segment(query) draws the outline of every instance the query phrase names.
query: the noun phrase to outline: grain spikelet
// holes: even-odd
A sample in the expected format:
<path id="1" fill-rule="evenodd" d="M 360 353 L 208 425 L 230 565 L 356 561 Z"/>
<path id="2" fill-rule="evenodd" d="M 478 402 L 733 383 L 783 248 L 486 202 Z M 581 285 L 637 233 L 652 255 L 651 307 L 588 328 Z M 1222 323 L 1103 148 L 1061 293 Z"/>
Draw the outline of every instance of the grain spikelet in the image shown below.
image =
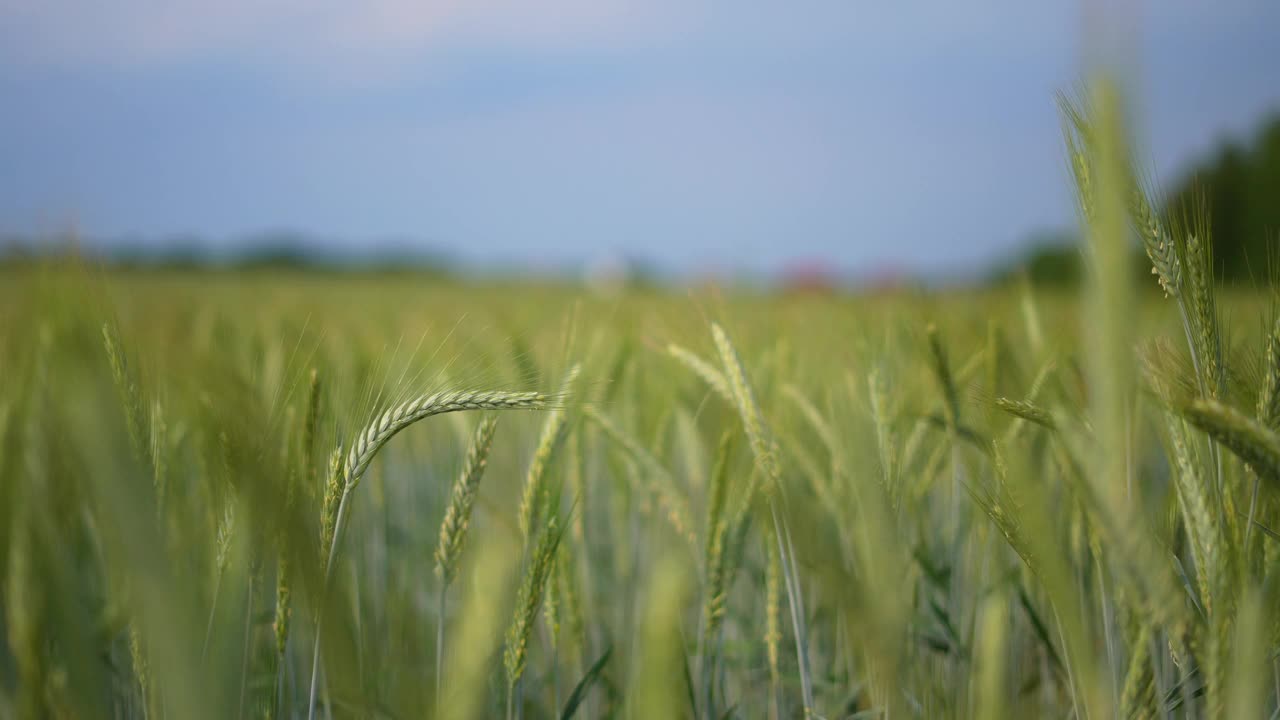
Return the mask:
<path id="1" fill-rule="evenodd" d="M 1167 297 L 1177 297 L 1182 280 L 1182 268 L 1178 250 L 1173 238 L 1153 211 L 1146 194 L 1140 186 L 1135 183 L 1129 194 L 1129 207 L 1131 218 L 1143 242 L 1144 248 L 1152 265 L 1151 273 L 1156 276 L 1161 287 Z"/>
<path id="2" fill-rule="evenodd" d="M 765 540 L 767 558 L 766 569 L 765 596 L 766 602 L 765 608 L 766 624 L 764 637 L 770 677 L 771 692 L 774 699 L 774 705 L 778 710 L 778 717 L 782 717 L 781 701 L 780 645 L 782 640 L 781 619 L 781 564 L 777 546 L 773 543 Z"/>
<path id="3" fill-rule="evenodd" d="M 1267 336 L 1263 370 L 1263 383 L 1257 402 L 1257 418 L 1262 425 L 1272 430 L 1280 430 L 1280 314 L 1278 314 L 1271 330 Z"/>
<path id="4" fill-rule="evenodd" d="M 547 468 L 559 446 L 564 434 L 567 422 L 564 409 L 556 408 L 547 413 L 538 443 L 527 473 L 518 514 L 519 527 L 523 536 L 528 539 L 542 507 L 545 494 L 545 475 Z M 568 397 L 580 372 L 580 365 L 574 364 L 568 371 L 562 383 L 560 397 Z"/>
<path id="5" fill-rule="evenodd" d="M 418 421 L 439 414 L 471 410 L 534 410 L 556 406 L 557 398 L 536 392 L 478 391 L 465 390 L 461 391 L 443 391 L 418 397 L 386 410 L 367 426 L 352 445 L 346 457 L 343 478 L 345 495 L 358 484 L 376 453 L 396 434 Z"/>
<path id="6" fill-rule="evenodd" d="M 464 462 L 462 471 L 453 487 L 450 502 L 441 524 L 438 543 L 435 553 L 435 573 L 445 586 L 452 584 L 457 572 L 457 560 L 465 541 L 479 484 L 484 473 L 497 426 L 497 416 L 489 415 L 482 419 L 475 431 Z"/>
<path id="7" fill-rule="evenodd" d="M 1193 344 L 1199 361 L 1204 391 L 1207 397 L 1216 399 L 1221 396 L 1223 378 L 1222 355 L 1217 311 L 1214 293 L 1212 272 L 1213 264 L 1211 245 L 1203 234 L 1205 230 L 1201 227 L 1199 235 L 1195 232 L 1188 234 L 1186 241 L 1187 260 L 1185 278 L 1185 287 L 1190 312 Z"/>
<path id="8" fill-rule="evenodd" d="M 996 406 L 1007 413 L 1053 430 L 1055 425 L 1052 415 L 1042 408 L 1028 401 L 1010 399 L 1005 397 L 998 397 L 995 401 Z"/>
<path id="9" fill-rule="evenodd" d="M 960 414 L 959 395 L 951 368 L 948 356 L 942 343 L 937 325 L 931 324 L 926 329 L 930 353 L 931 365 L 943 395 L 948 427 L 954 429 L 960 426 Z"/>
<path id="10" fill-rule="evenodd" d="M 724 375 L 711 364 L 695 353 L 681 346 L 672 343 L 667 345 L 667 351 L 669 355 L 684 365 L 703 380 L 717 395 L 730 404 L 734 404 L 733 394 Z"/>
<path id="11" fill-rule="evenodd" d="M 342 494 L 342 452 L 340 447 L 334 450 L 330 457 L 328 468 L 327 480 L 323 494 L 321 516 L 321 560 L 326 549 L 332 546 L 340 499 Z"/>
<path id="12" fill-rule="evenodd" d="M 674 480 L 666 469 L 654 456 L 595 407 L 587 404 L 583 409 L 584 415 L 603 431 L 606 436 L 620 447 L 645 470 L 644 474 L 649 481 L 650 490 L 656 495 L 659 504 L 672 527 L 697 551 L 697 543 L 690 512 L 685 499 L 674 492 Z"/>
<path id="13" fill-rule="evenodd" d="M 712 333 L 723 364 L 729 388 L 742 421 L 752 450 L 769 483 L 766 492 L 771 494 L 780 480 L 781 473 L 777 461 L 777 448 L 761 414 L 752 389 L 748 382 L 739 356 L 723 330 L 718 324 L 712 324 Z"/>
<path id="14" fill-rule="evenodd" d="M 513 620 L 507 631 L 504 661 L 509 692 L 513 692 L 526 667 L 529 640 L 552 568 L 557 548 L 561 538 L 558 516 L 553 514 L 538 535 L 518 593 Z"/>
<path id="15" fill-rule="evenodd" d="M 1232 451 L 1268 482 L 1280 483 L 1280 435 L 1264 426 L 1259 422 L 1216 400 L 1202 400 L 1194 401 L 1184 408 L 1183 413 L 1189 422 Z"/>

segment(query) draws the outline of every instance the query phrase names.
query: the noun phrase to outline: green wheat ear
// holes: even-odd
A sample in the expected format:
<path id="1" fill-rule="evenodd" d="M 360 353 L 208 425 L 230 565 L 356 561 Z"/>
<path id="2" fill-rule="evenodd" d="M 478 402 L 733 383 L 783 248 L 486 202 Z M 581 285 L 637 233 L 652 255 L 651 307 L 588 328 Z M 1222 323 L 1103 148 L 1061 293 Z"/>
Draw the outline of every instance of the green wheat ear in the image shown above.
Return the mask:
<path id="1" fill-rule="evenodd" d="M 320 560 L 324 563 L 326 550 L 332 546 L 336 526 L 339 503 L 343 491 L 342 474 L 342 452 L 341 447 L 337 447 L 332 452 L 329 459 L 325 485 L 322 496 L 320 551 Z"/>
<path id="2" fill-rule="evenodd" d="M 710 707 L 713 693 L 714 661 L 719 632 L 726 609 L 728 576 L 732 570 L 728 565 L 731 553 L 727 547 L 730 518 L 726 517 L 729 469 L 733 445 L 733 434 L 727 431 L 721 438 L 710 480 L 706 520 L 704 524 L 704 587 L 703 592 L 701 652 L 702 672 L 702 691 L 704 707 Z"/>
<path id="3" fill-rule="evenodd" d="M 1169 423 L 1169 435 L 1173 452 L 1175 489 L 1179 507 L 1189 542 L 1191 554 L 1195 562 L 1196 579 L 1202 605 L 1208 614 L 1212 615 L 1214 598 L 1217 593 L 1213 574 L 1220 566 L 1221 538 L 1218 526 L 1214 521 L 1210 511 L 1211 502 L 1206 491 L 1207 487 L 1187 444 L 1183 425 L 1171 419 Z"/>
<path id="4" fill-rule="evenodd" d="M 556 398 L 537 392 L 470 391 L 445 391 L 415 398 L 385 411 L 360 434 L 347 453 L 344 469 L 344 494 L 357 486 L 375 455 L 394 436 L 407 427 L 425 418 L 441 414 L 471 410 L 540 410 L 556 406 Z"/>
<path id="5" fill-rule="evenodd" d="M 960 409 L 959 396 L 949 358 L 943 345 L 938 328 L 935 324 L 930 324 L 926 329 L 932 367 L 943 394 L 944 403 L 947 411 L 947 422 L 950 429 L 958 428 L 960 424 Z"/>
<path id="6" fill-rule="evenodd" d="M 767 427 L 739 356 L 724 330 L 714 322 L 711 327 L 714 340 L 720 355 L 727 380 L 758 466 L 767 483 L 765 495 L 769 500 L 770 511 L 788 603 L 795 642 L 804 711 L 806 718 L 815 712 L 812 682 L 809 672 L 807 625 L 804 615 L 801 585 L 796 570 L 796 559 L 786 518 L 779 508 L 782 477 L 777 457 L 778 451 L 777 444 Z"/>
<path id="7" fill-rule="evenodd" d="M 316 471 L 314 457 L 320 408 L 321 386 L 318 370 L 314 368 L 310 371 L 309 377 L 307 407 L 303 423 L 302 454 L 302 461 L 305 479 L 309 483 L 314 483 Z"/>
<path id="8" fill-rule="evenodd" d="M 435 572 L 445 586 L 451 584 L 457 573 L 457 559 L 465 541 L 479 484 L 484 472 L 497 425 L 497 416 L 490 415 L 482 419 L 475 431 L 460 475 L 453 487 L 450 502 L 441 525 L 438 544 L 435 554 Z"/>
<path id="9" fill-rule="evenodd" d="M 711 364 L 695 353 L 679 345 L 672 343 L 667 346 L 667 353 L 704 381 L 714 392 L 731 405 L 735 402 L 733 394 L 724 375 Z"/>
<path id="10" fill-rule="evenodd" d="M 504 661 L 509 693 L 513 693 L 525 670 L 531 633 L 543 598 L 554 560 L 555 554 L 562 536 L 557 515 L 552 514 L 538 535 L 518 593 L 514 617 L 508 629 Z"/>
<path id="11" fill-rule="evenodd" d="M 769 673 L 771 692 L 775 707 L 781 708 L 780 646 L 783 639 L 781 625 L 781 582 L 782 570 L 778 547 L 766 537 L 765 541 L 766 557 L 765 603 L 765 627 L 764 638 Z M 779 709 L 778 716 L 783 715 Z"/>
<path id="12" fill-rule="evenodd" d="M 1174 238 L 1153 211 L 1147 193 L 1135 182 L 1129 194 L 1129 207 L 1131 218 L 1141 238 L 1148 257 L 1152 264 L 1151 273 L 1157 277 L 1160 286 L 1167 297 L 1177 297 L 1182 281 L 1182 271 L 1181 250 L 1175 242 Z"/>
<path id="13" fill-rule="evenodd" d="M 1202 227 L 1193 229 L 1186 237 L 1186 254 L 1187 258 L 1184 288 L 1189 301 L 1193 345 L 1201 365 L 1202 380 L 1206 396 L 1212 398 L 1219 398 L 1223 390 L 1223 376 L 1222 351 L 1216 302 L 1213 290 L 1213 264 L 1212 247 L 1206 235 L 1207 223 Z"/>
<path id="14" fill-rule="evenodd" d="M 481 478 L 484 472 L 497 425 L 497 415 L 490 415 L 483 418 L 476 429 L 468 449 L 462 472 L 453 487 L 450 502 L 441 524 L 438 543 L 435 553 L 435 573 L 441 582 L 438 591 L 438 606 L 436 652 L 436 691 L 438 698 L 443 692 L 444 651 L 447 617 L 447 593 L 456 576 L 458 560 L 469 529 L 471 515 Z"/>
<path id="15" fill-rule="evenodd" d="M 547 495 L 545 483 L 545 474 L 563 439 L 567 425 L 567 417 L 564 409 L 557 407 L 548 412 L 543 426 L 539 441 L 528 470 L 518 513 L 518 524 L 523 537 L 528 538 L 535 522 L 544 508 L 542 506 Z M 559 395 L 562 400 L 570 396 L 581 370 L 581 364 L 574 363 L 567 372 L 562 382 Z"/>
<path id="16" fill-rule="evenodd" d="M 360 433 L 352 443 L 341 466 L 340 481 L 336 470 L 331 480 L 338 498 L 335 505 L 327 492 L 322 525 L 323 540 L 322 552 L 326 553 L 323 574 L 326 588 L 334 568 L 351 495 L 379 450 L 394 436 L 416 422 L 436 415 L 469 410 L 538 410 L 558 406 L 557 398 L 534 392 L 479 391 L 464 390 L 460 391 L 443 391 L 417 397 L 384 411 Z M 313 648 L 308 716 L 314 719 L 318 686 L 321 645 L 318 636 Z M 317 615 L 317 636 L 322 616 Z"/>
<path id="17" fill-rule="evenodd" d="M 999 396 L 995 401 L 996 406 L 1007 413 L 1050 429 L 1054 429 L 1055 425 L 1052 415 L 1046 410 L 1028 401 L 1014 400 Z"/>
<path id="18" fill-rule="evenodd" d="M 1254 470 L 1262 478 L 1280 487 L 1280 435 L 1258 421 L 1219 401 L 1210 399 L 1200 399 L 1192 402 L 1182 412 L 1189 422 L 1229 449 Z"/>
<path id="19" fill-rule="evenodd" d="M 697 551 L 697 542 L 690 512 L 684 497 L 675 492 L 674 481 L 669 471 L 659 462 L 657 458 L 595 407 L 587 404 L 583 409 L 584 416 L 597 427 L 641 467 L 648 482 L 648 489 L 655 495 L 659 505 L 672 528 Z"/>
<path id="20" fill-rule="evenodd" d="M 1256 413 L 1258 421 L 1271 430 L 1280 430 L 1280 314 L 1277 314 L 1276 320 L 1267 336 L 1263 364 L 1263 384 L 1258 396 Z"/>
<path id="21" fill-rule="evenodd" d="M 747 380 L 744 368 L 736 350 L 721 327 L 713 323 L 711 329 L 724 369 L 727 385 L 744 426 L 751 448 L 769 483 L 767 492 L 771 494 L 776 490 L 781 478 L 781 473 L 778 465 L 776 444 L 769 432 L 761 413 L 753 391 Z"/>

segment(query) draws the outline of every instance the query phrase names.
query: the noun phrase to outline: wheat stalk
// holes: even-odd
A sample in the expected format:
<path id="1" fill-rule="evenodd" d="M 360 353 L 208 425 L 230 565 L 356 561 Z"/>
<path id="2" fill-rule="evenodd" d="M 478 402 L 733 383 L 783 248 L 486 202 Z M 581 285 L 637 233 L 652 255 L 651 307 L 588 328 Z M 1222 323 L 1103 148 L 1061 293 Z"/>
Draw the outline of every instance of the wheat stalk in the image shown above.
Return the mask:
<path id="1" fill-rule="evenodd" d="M 292 615 L 290 579 L 291 569 L 289 560 L 287 541 L 283 530 L 277 534 L 276 541 L 279 545 L 276 568 L 276 599 L 273 626 L 276 645 L 276 691 L 273 702 L 274 717 L 280 714 L 285 681 L 284 667 L 290 623 Z M 309 374 L 306 410 L 302 422 L 300 456 L 301 474 L 309 487 L 313 486 L 315 474 L 314 451 L 320 404 L 320 382 L 318 370 L 312 367 Z M 292 467 L 287 479 L 284 506 L 281 513 L 286 521 L 291 515 L 296 498 L 298 482 Z M 293 407 L 289 407 L 289 415 L 291 419 Z"/>
<path id="2" fill-rule="evenodd" d="M 710 480 L 706 519 L 704 523 L 704 584 L 702 616 L 701 655 L 703 718 L 714 718 L 713 705 L 713 683 L 716 648 L 726 603 L 726 546 L 728 520 L 725 516 L 728 492 L 729 466 L 733 444 L 732 432 L 722 434 Z"/>
<path id="3" fill-rule="evenodd" d="M 484 417 L 476 428 L 464 462 L 462 471 L 453 487 L 450 502 L 442 521 L 435 556 L 435 573 L 441 582 L 438 592 L 436 692 L 440 697 L 444 660 L 447 592 L 456 575 L 458 558 L 464 545 L 479 484 L 484 472 L 497 425 L 497 416 L 492 415 Z"/>
<path id="4" fill-rule="evenodd" d="M 779 664 L 779 647 L 782 641 L 781 618 L 781 576 L 782 572 L 778 546 L 766 541 L 765 615 L 766 623 L 764 637 L 769 671 L 773 716 L 779 720 L 783 717 L 781 690 L 781 676 Z"/>
<path id="5" fill-rule="evenodd" d="M 1120 698 L 1120 716 L 1137 720 L 1149 720 L 1157 716 L 1151 711 L 1156 702 L 1155 691 L 1155 678 L 1151 663 L 1152 624 L 1144 623 L 1131 645 L 1132 651 Z"/>
<path id="6" fill-rule="evenodd" d="M 1213 289 L 1212 264 L 1212 250 L 1207 238 L 1193 232 L 1187 236 L 1186 243 L 1187 263 L 1184 287 L 1189 303 L 1194 344 L 1202 375 L 1202 388 L 1206 397 L 1216 399 L 1221 395 L 1223 378 L 1222 355 L 1216 305 Z"/>
<path id="7" fill-rule="evenodd" d="M 341 493 L 335 512 L 331 531 L 326 531 L 328 538 L 327 560 L 324 565 L 324 585 L 326 589 L 335 563 L 351 493 L 356 488 L 376 454 L 392 437 L 416 422 L 432 416 L 453 412 L 472 410 L 536 410 L 554 406 L 558 399 L 538 392 L 520 392 L 463 390 L 459 391 L 443 391 L 417 397 L 383 412 L 359 434 L 347 454 L 342 472 Z M 308 719 L 314 719 L 321 643 L 319 629 L 322 615 L 317 615 L 317 634 L 313 655 Z"/>
<path id="8" fill-rule="evenodd" d="M 1273 430 L 1280 430 L 1280 315 L 1277 315 L 1271 331 L 1268 333 L 1263 361 L 1263 383 L 1257 399 L 1256 417 L 1263 426 Z M 1249 551 L 1252 534 L 1256 516 L 1260 477 L 1254 471 L 1244 542 L 1245 551 Z"/>
<path id="9" fill-rule="evenodd" d="M 329 458 L 328 471 L 322 496 L 320 545 L 321 553 L 332 546 L 337 522 L 339 503 L 342 497 L 343 486 L 342 477 L 342 451 L 339 447 L 334 449 Z M 325 561 L 325 557 L 322 553 L 320 557 L 321 562 Z"/>
<path id="10" fill-rule="evenodd" d="M 1263 384 L 1258 396 L 1256 413 L 1258 421 L 1268 428 L 1275 430 L 1280 429 L 1280 314 L 1278 314 L 1273 326 L 1267 336 L 1263 365 Z"/>
<path id="11" fill-rule="evenodd" d="M 143 403 L 139 386 L 136 379 L 133 375 L 115 330 L 105 323 L 102 328 L 104 345 L 115 384 L 125 411 L 127 431 L 135 453 L 140 458 L 147 458 L 143 441 Z"/>
<path id="12" fill-rule="evenodd" d="M 643 611 L 638 623 L 640 634 L 635 665 L 635 685 L 627 698 L 623 718 L 687 718 L 686 707 L 692 705 L 687 677 L 681 674 L 682 665 L 687 661 L 682 641 L 682 616 L 687 585 L 686 566 L 679 556 L 669 554 L 658 557 L 650 571 L 643 603 Z"/>
<path id="13" fill-rule="evenodd" d="M 1011 399 L 1004 397 L 998 397 L 995 401 L 996 406 L 1007 413 L 1050 429 L 1055 429 L 1055 422 L 1051 413 L 1029 401 Z"/>
<path id="14" fill-rule="evenodd" d="M 471 514 L 480 481 L 486 468 L 487 458 L 496 432 L 497 416 L 486 416 L 476 427 L 460 474 L 453 487 L 450 502 L 441 524 L 438 543 L 435 553 L 435 572 L 445 588 L 456 578 L 457 560 L 465 540 L 469 526 Z"/>
<path id="15" fill-rule="evenodd" d="M 1063 126 L 1064 141 L 1067 147 L 1068 159 L 1075 183 L 1077 202 L 1082 215 L 1087 222 L 1092 222 L 1095 214 L 1095 192 L 1093 174 L 1089 157 L 1086 152 L 1090 142 L 1087 126 L 1081 114 L 1064 98 L 1060 97 L 1060 107 L 1072 122 Z"/>
<path id="16" fill-rule="evenodd" d="M 564 436 L 567 425 L 567 418 L 563 409 L 557 407 L 547 413 L 538 443 L 527 473 L 518 514 L 518 523 L 521 533 L 527 540 L 540 512 L 545 494 L 545 473 Z M 567 372 L 562 382 L 560 393 L 560 397 L 564 398 L 570 395 L 581 369 L 581 365 L 574 363 Z"/>
<path id="17" fill-rule="evenodd" d="M 621 429 L 607 416 L 591 405 L 583 406 L 583 415 L 602 430 L 606 436 L 621 448 L 645 470 L 651 492 L 655 495 L 668 521 L 676 532 L 696 550 L 697 543 L 687 504 L 684 499 L 674 492 L 674 480 L 667 469 L 647 450 Z"/>
<path id="18" fill-rule="evenodd" d="M 1182 283 L 1182 265 L 1178 249 L 1174 240 L 1154 213 L 1145 192 L 1135 183 L 1129 194 L 1129 209 L 1134 224 L 1143 242 L 1144 248 L 1152 265 L 1151 273 L 1156 276 L 1161 287 L 1167 297 L 1177 297 Z"/>
<path id="19" fill-rule="evenodd" d="M 888 393 L 885 380 L 880 368 L 873 368 L 867 375 L 868 398 L 872 420 L 875 428 L 876 448 L 880 471 L 879 478 L 892 507 L 896 512 L 900 499 L 897 485 L 898 461 L 894 449 L 896 437 L 890 422 Z"/>
<path id="20" fill-rule="evenodd" d="M 508 695 L 508 718 L 512 716 L 519 704 L 517 686 L 523 675 L 527 662 L 529 640 L 553 565 L 555 554 L 561 538 L 557 515 L 552 514 L 536 539 L 518 594 L 514 616 L 507 632 L 504 654 L 504 666 L 506 671 Z"/>
<path id="21" fill-rule="evenodd" d="M 682 364 L 705 382 L 714 392 L 731 405 L 734 403 L 734 396 L 724 375 L 711 364 L 693 352 L 681 346 L 672 343 L 667 346 L 667 353 Z"/>
<path id="22" fill-rule="evenodd" d="M 1171 420 L 1169 432 L 1176 469 L 1174 476 L 1178 502 L 1192 551 L 1202 605 L 1209 616 L 1213 615 L 1213 603 L 1216 592 L 1215 574 L 1220 564 L 1218 556 L 1220 547 L 1218 527 L 1213 521 L 1209 507 L 1211 502 L 1205 493 L 1205 484 L 1190 454 L 1182 428 Z"/>
<path id="23" fill-rule="evenodd" d="M 741 361 L 727 335 L 718 324 L 712 324 L 712 333 L 724 367 L 724 374 L 734 402 L 744 426 L 751 448 L 769 483 L 767 493 L 772 494 L 777 488 L 781 475 L 777 461 L 777 451 L 776 444 L 769 433 L 758 407 L 753 390 L 747 381 Z"/>
<path id="24" fill-rule="evenodd" d="M 977 716 L 986 720 L 1001 720 L 1008 716 L 1005 688 L 1006 658 L 1006 638 L 1008 630 L 1008 601 L 1002 593 L 996 593 L 982 603 L 978 626 L 979 630 L 975 651 L 977 663 Z"/>
<path id="25" fill-rule="evenodd" d="M 1280 435 L 1256 420 L 1216 400 L 1200 399 L 1194 401 L 1183 409 L 1183 414 L 1192 424 L 1229 449 L 1268 482 L 1280 483 Z"/>
<path id="26" fill-rule="evenodd" d="M 781 488 L 781 472 L 777 460 L 776 444 L 765 423 L 737 351 L 722 328 L 713 322 L 712 334 L 721 358 L 725 376 L 733 396 L 757 463 L 765 475 L 771 515 L 786 587 L 795 640 L 805 717 L 815 712 L 807 649 L 807 634 L 799 579 L 795 573 L 796 560 L 785 518 L 779 511 L 777 501 Z"/>
<path id="27" fill-rule="evenodd" d="M 375 455 L 391 438 L 409 426 L 425 418 L 446 413 L 471 410 L 538 410 L 553 407 L 558 399 L 539 392 L 520 392 L 464 390 L 439 392 L 413 399 L 385 411 L 360 434 L 347 453 L 343 474 L 344 498 L 357 486 Z"/>
<path id="28" fill-rule="evenodd" d="M 936 325 L 930 324 L 926 329 L 927 338 L 930 351 L 930 358 L 933 370 L 943 395 L 945 409 L 948 428 L 952 430 L 959 428 L 961 419 L 960 410 L 959 395 L 955 382 L 948 356 L 942 343 L 939 331 Z"/>

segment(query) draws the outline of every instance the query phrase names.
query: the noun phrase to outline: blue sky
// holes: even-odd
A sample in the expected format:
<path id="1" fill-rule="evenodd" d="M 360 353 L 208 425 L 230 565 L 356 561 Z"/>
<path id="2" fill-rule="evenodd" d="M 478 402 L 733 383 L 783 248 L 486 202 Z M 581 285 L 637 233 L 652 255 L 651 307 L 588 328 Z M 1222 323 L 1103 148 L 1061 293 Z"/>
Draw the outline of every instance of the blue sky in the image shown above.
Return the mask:
<path id="1" fill-rule="evenodd" d="M 1168 181 L 1227 134 L 1248 135 L 1266 113 L 1280 110 L 1280 4 L 1271 0 L 1167 1 L 1136 4 L 1048 0 L 707 2 L 580 0 L 443 2 L 298 0 L 204 2 L 0 0 L 0 234 L 80 233 L 88 237 L 168 238 L 193 234 L 226 245 L 266 230 L 300 231 L 349 250 L 389 242 L 439 251 L 471 263 L 555 269 L 622 253 L 676 271 L 768 271 L 817 263 L 852 274 L 966 272 L 1006 256 L 1033 232 L 1073 223 L 1054 94 L 1079 82 L 1086 48 L 1099 42 L 1118 49 L 1133 79 L 1135 132 L 1157 175 Z"/>

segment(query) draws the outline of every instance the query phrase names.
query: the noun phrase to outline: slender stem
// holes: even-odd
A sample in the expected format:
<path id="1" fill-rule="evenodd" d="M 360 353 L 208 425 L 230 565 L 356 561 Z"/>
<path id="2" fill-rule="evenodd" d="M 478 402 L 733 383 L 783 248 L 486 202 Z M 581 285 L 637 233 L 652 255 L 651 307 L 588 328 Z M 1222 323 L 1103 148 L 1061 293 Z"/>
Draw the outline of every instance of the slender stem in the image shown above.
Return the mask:
<path id="1" fill-rule="evenodd" d="M 714 678 L 715 668 L 714 655 L 707 649 L 702 661 L 701 681 L 703 686 L 703 708 L 702 717 L 708 720 L 714 719 Z"/>
<path id="2" fill-rule="evenodd" d="M 1280 659 L 1271 661 L 1271 679 L 1274 680 L 1276 687 L 1276 705 L 1275 712 L 1272 712 L 1271 717 L 1280 716 Z"/>
<path id="3" fill-rule="evenodd" d="M 1192 683 L 1195 676 L 1194 671 L 1190 671 L 1184 676 L 1179 676 L 1179 683 L 1182 700 L 1185 711 L 1184 716 L 1190 720 L 1194 720 L 1196 716 Z"/>
<path id="4" fill-rule="evenodd" d="M 1255 521 L 1260 477 L 1256 472 L 1250 472 L 1254 476 L 1248 515 L 1248 519 L 1244 541 L 1245 561 L 1247 565 L 1249 561 L 1249 555 L 1250 541 Z"/>
<path id="5" fill-rule="evenodd" d="M 714 719 L 713 694 L 713 689 L 715 665 L 715 656 L 714 649 L 717 644 L 717 638 L 708 636 L 706 626 L 710 619 L 703 616 L 700 620 L 699 635 L 699 649 L 700 673 L 701 697 L 702 707 L 698 717 L 710 720 Z"/>
<path id="6" fill-rule="evenodd" d="M 1188 347 L 1198 385 L 1202 396 L 1207 396 L 1206 388 L 1201 370 L 1200 360 L 1198 356 L 1193 338 L 1189 316 L 1185 304 L 1179 294 L 1177 302 Z"/>
<path id="7" fill-rule="evenodd" d="M 792 623 L 799 669 L 804 707 L 804 717 L 808 718 L 814 714 L 814 704 L 807 652 L 807 638 L 803 615 L 804 611 L 798 577 L 794 572 L 795 559 L 789 531 L 785 518 L 779 513 L 775 502 L 770 502 L 770 508 L 774 523 L 776 541 L 778 545 Z"/>
<path id="8" fill-rule="evenodd" d="M 515 720 L 523 720 L 523 712 L 524 708 L 523 697 L 523 677 L 517 681 L 516 690 Z"/>
<path id="9" fill-rule="evenodd" d="M 508 686 L 507 701 L 507 709 L 506 716 L 507 720 L 521 720 L 523 713 L 522 688 L 523 678 L 519 678 L 512 684 Z"/>
<path id="10" fill-rule="evenodd" d="M 142 716 L 143 720 L 149 720 L 150 716 L 150 701 L 148 689 L 146 684 L 139 682 L 139 691 L 141 702 Z"/>
<path id="11" fill-rule="evenodd" d="M 1082 716 L 1080 703 L 1078 697 L 1078 690 L 1072 667 L 1071 649 L 1067 642 L 1061 619 L 1055 606 L 1054 608 L 1054 616 L 1063 650 L 1063 662 L 1066 672 L 1074 714 L 1075 718 L 1087 717 L 1087 715 Z"/>
<path id="12" fill-rule="evenodd" d="M 1117 675 L 1120 671 L 1117 659 L 1117 654 L 1113 629 L 1113 618 L 1109 607 L 1106 580 L 1100 563 L 1095 566 L 1100 591 L 1099 596 L 1099 604 L 1103 622 L 1104 640 L 1106 647 L 1108 666 L 1108 683 L 1111 687 L 1114 707 L 1121 708 L 1119 683 L 1117 683 Z"/>
<path id="13" fill-rule="evenodd" d="M 326 563 L 320 603 L 316 611 L 316 628 L 308 707 L 308 720 L 314 720 L 321 650 L 322 624 L 328 589 L 342 532 L 344 528 L 351 488 L 349 481 L 345 486 L 340 500 L 334 527 L 334 532 Z"/>
<path id="14" fill-rule="evenodd" d="M 286 661 L 287 653 L 282 649 L 277 653 L 276 664 L 276 677 L 274 697 L 273 703 L 274 707 L 273 718 L 278 718 L 282 716 L 284 704 L 284 696 L 286 684 Z"/>
<path id="15" fill-rule="evenodd" d="M 1201 371 L 1201 360 L 1198 355 L 1193 339 L 1189 316 L 1180 294 L 1177 301 L 1180 312 L 1184 331 L 1188 344 L 1189 351 L 1201 396 L 1205 398 L 1209 397 L 1208 387 Z M 1216 469 L 1215 496 L 1218 500 L 1219 506 L 1222 506 L 1223 480 L 1223 464 L 1218 449 L 1217 441 L 1209 437 L 1208 442 L 1211 462 Z"/>
<path id="16" fill-rule="evenodd" d="M 316 626 L 316 638 L 314 646 L 309 695 L 308 716 L 308 720 L 313 720 L 315 716 L 315 708 L 318 673 L 320 653 L 320 634 L 321 624 L 318 616 Z"/>
<path id="17" fill-rule="evenodd" d="M 561 707 L 560 694 L 559 653 L 559 645 L 554 643 L 552 651 L 552 675 L 553 697 L 553 708 L 557 708 Z M 549 628 L 548 632 L 553 632 Z"/>
<path id="18" fill-rule="evenodd" d="M 206 631 L 202 648 L 201 657 L 201 666 L 203 668 L 207 654 L 215 618 L 223 573 L 221 567 L 216 575 L 211 608 L 207 622 Z"/>
<path id="19" fill-rule="evenodd" d="M 769 685 L 770 705 L 770 709 L 769 720 L 782 720 L 784 719 L 779 688 L 780 683 L 771 681 Z"/>
<path id="20" fill-rule="evenodd" d="M 1163 637 L 1163 631 L 1151 632 L 1148 651 L 1152 660 L 1153 670 L 1153 680 L 1158 698 L 1167 698 L 1169 692 L 1165 679 L 1166 673 L 1164 669 L 1165 665 L 1162 656 L 1162 647 L 1167 647 L 1167 638 Z M 1172 714 L 1166 703 L 1161 703 L 1164 718 L 1171 718 Z"/>
<path id="21" fill-rule="evenodd" d="M 240 693 L 237 713 L 240 718 L 244 718 L 244 710 L 252 637 L 252 617 L 253 605 L 254 573 L 251 569 L 249 577 L 246 598 L 244 641 L 242 653 L 242 665 L 240 683 Z"/>
<path id="22" fill-rule="evenodd" d="M 441 708 L 442 700 L 442 676 L 444 660 L 444 651 L 447 602 L 447 584 L 443 584 L 439 590 L 436 647 L 436 684 L 435 689 L 437 709 Z"/>
<path id="23" fill-rule="evenodd" d="M 1277 702 L 1277 708 L 1273 716 L 1276 714 L 1280 714 L 1280 659 L 1273 659 L 1272 663 L 1273 667 L 1273 679 L 1276 692 Z"/>

